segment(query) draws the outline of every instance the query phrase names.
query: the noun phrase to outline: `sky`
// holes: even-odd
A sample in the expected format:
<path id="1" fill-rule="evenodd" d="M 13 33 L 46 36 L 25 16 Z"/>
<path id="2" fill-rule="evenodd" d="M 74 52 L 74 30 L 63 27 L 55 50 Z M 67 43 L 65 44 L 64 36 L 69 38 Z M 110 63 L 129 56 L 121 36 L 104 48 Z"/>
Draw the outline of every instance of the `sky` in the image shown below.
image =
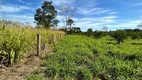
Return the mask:
<path id="1" fill-rule="evenodd" d="M 69 5 L 74 8 L 75 7 L 77 8 L 75 12 L 73 17 L 70 17 L 74 20 L 75 24 L 74 26 L 76 27 L 80 27 L 82 31 L 86 31 L 88 28 L 92 28 L 94 30 L 103 30 L 101 29 L 105 26 L 108 27 L 109 30 L 126 29 L 134 29 L 138 27 L 136 26 L 142 22 L 142 0 L 49 0 L 52 1 L 54 6 L 55 6 L 57 11 L 58 11 L 60 4 L 63 3 Z M 16 21 L 20 21 L 24 23 L 27 22 L 28 22 L 33 26 L 35 26 L 34 19 L 35 10 L 38 8 L 40 8 L 44 0 L 0 0 L 0 18 L 2 19 L 4 13 L 4 18 L 8 20 Z M 64 26 L 63 25 L 62 16 L 61 14 L 58 14 L 57 19 L 60 21 L 59 26 L 60 27 Z"/>

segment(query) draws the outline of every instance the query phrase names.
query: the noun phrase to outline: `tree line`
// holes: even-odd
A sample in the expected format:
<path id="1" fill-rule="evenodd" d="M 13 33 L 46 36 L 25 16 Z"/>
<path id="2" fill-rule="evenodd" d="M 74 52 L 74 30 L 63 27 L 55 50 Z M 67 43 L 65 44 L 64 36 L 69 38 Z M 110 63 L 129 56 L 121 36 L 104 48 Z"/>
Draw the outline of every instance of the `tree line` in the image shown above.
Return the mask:
<path id="1" fill-rule="evenodd" d="M 97 39 L 107 36 L 111 36 L 112 37 L 116 40 L 118 44 L 123 43 L 125 39 L 129 38 L 134 39 L 142 39 L 142 30 L 140 29 L 125 29 L 121 30 L 120 28 L 120 30 L 112 31 L 97 31 L 99 30 L 93 31 L 92 28 L 89 28 L 87 31 L 83 32 L 79 29 L 76 29 L 80 27 L 72 27 L 74 28 L 70 31 L 68 31 L 68 34 L 79 35 L 85 35 L 89 37 L 93 37 Z"/>

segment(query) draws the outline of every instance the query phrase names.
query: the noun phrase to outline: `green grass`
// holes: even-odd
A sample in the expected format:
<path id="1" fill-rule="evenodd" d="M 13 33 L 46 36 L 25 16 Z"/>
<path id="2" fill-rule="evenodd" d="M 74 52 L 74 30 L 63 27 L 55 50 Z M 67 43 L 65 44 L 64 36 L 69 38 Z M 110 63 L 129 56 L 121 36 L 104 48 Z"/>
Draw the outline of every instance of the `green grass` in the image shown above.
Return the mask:
<path id="1" fill-rule="evenodd" d="M 29 80 L 44 80 L 43 77 L 40 76 L 35 74 L 36 75 L 31 75 L 26 79 Z"/>
<path id="2" fill-rule="evenodd" d="M 92 79 L 100 80 L 98 79 L 105 80 L 103 79 L 112 80 L 138 80 L 142 79 L 142 45 L 140 45 L 142 42 L 142 40 L 134 40 L 128 39 L 122 44 L 116 44 L 116 41 L 110 37 L 109 36 L 105 37 L 102 38 L 98 40 L 96 39 L 83 36 L 75 35 L 69 35 L 62 39 L 56 44 L 55 49 L 55 53 L 46 56 L 44 61 L 44 65 L 46 68 L 44 72 L 46 78 L 53 80 L 63 79 L 64 80 L 94 80 Z"/>

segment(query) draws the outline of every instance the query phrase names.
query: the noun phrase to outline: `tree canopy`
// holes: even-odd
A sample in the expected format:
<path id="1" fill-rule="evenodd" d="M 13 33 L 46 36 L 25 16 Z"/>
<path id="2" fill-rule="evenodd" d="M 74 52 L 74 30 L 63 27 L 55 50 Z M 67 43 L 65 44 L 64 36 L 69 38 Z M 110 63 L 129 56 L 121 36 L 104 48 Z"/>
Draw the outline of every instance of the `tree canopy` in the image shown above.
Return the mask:
<path id="1" fill-rule="evenodd" d="M 67 25 L 70 26 L 70 29 L 71 27 L 74 22 L 72 19 L 68 19 L 67 21 Z"/>
<path id="2" fill-rule="evenodd" d="M 41 7 L 41 8 L 36 9 L 36 14 L 34 15 L 35 21 L 36 24 L 39 25 L 43 26 L 45 28 L 50 28 L 50 27 L 52 24 L 57 15 L 57 10 L 56 12 L 54 5 L 53 7 L 51 0 L 50 2 L 48 1 L 44 1 L 42 6 Z"/>

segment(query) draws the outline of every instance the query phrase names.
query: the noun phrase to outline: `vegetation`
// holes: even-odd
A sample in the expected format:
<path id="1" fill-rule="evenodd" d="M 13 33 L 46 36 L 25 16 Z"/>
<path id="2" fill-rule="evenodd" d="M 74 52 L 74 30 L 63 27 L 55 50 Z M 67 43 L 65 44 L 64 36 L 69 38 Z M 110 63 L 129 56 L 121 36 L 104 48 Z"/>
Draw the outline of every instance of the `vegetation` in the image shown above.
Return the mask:
<path id="1" fill-rule="evenodd" d="M 54 20 L 57 15 L 57 10 L 56 12 L 54 5 L 53 7 L 52 2 L 44 1 L 44 2 L 41 8 L 38 8 L 36 11 L 35 18 L 35 22 L 36 20 L 37 25 L 40 25 L 44 27 L 44 28 L 48 28 L 49 29 L 51 25 L 58 25 L 56 24 L 58 23 Z M 52 23 L 53 23 L 54 24 L 52 24 Z"/>
<path id="2" fill-rule="evenodd" d="M 89 37 L 93 36 L 93 37 L 97 39 L 101 38 L 105 36 L 110 36 L 114 38 L 118 44 L 123 43 L 127 38 L 136 39 L 142 39 L 142 30 L 138 29 L 126 29 L 122 30 L 110 31 L 97 31 L 99 30 L 93 31 L 92 28 L 90 28 L 85 32 L 83 32 L 79 29 L 81 28 L 75 27 L 73 27 L 69 32 L 68 30 L 68 34 L 72 34 L 75 35 L 73 34 L 78 35 L 85 35 Z"/>
<path id="3" fill-rule="evenodd" d="M 57 8 L 63 20 L 64 28 L 59 29 L 55 29 L 60 21 L 56 19 L 58 13 L 51 1 L 44 1 L 41 8 L 36 9 L 36 12 L 34 16 L 35 22 L 37 24 L 36 28 L 34 27 L 30 27 L 30 23 L 26 22 L 26 25 L 20 22 L 16 21 L 17 22 L 5 20 L 3 15 L 3 20 L 0 20 L 0 24 L 2 24 L 0 27 L 0 67 L 7 67 L 12 65 L 18 62 L 23 58 L 31 54 L 35 54 L 35 51 L 37 47 L 37 40 L 36 34 L 41 34 L 41 44 L 40 49 L 44 50 L 46 46 L 53 48 L 53 54 L 47 54 L 44 58 L 39 69 L 29 76 L 26 80 L 42 80 L 46 79 L 53 80 L 141 80 L 142 78 L 142 30 L 139 29 L 142 28 L 142 23 L 137 26 L 138 29 L 128 29 L 112 31 L 108 31 L 108 27 L 103 25 L 102 30 L 104 31 L 97 31 L 99 30 L 94 31 L 91 27 L 85 32 L 81 31 L 80 27 L 74 27 L 74 20 L 70 17 L 73 17 L 76 8 L 73 7 L 66 4 L 60 4 L 61 8 Z M 54 26 L 54 30 L 50 29 Z M 61 37 L 66 36 L 63 38 Z"/>
<path id="4" fill-rule="evenodd" d="M 75 22 L 71 19 L 68 19 L 67 21 L 67 25 L 70 26 L 70 30 L 72 28 L 72 24 Z"/>
<path id="5" fill-rule="evenodd" d="M 12 28 L 0 29 L 0 63 L 6 65 L 4 66 L 8 66 L 11 65 L 15 63 L 21 59 L 21 57 L 27 54 L 30 54 L 29 50 L 30 51 L 35 51 L 36 49 L 36 34 L 39 33 L 42 37 L 41 42 L 41 46 L 44 46 L 45 44 L 49 45 L 47 44 L 53 44 L 53 41 L 57 41 L 61 36 L 62 35 L 63 37 L 64 32 L 62 32 L 58 31 L 54 32 L 50 30 L 38 29 L 23 28 L 19 28 L 15 27 L 17 28 Z M 54 39 L 55 36 L 56 38 L 56 40 L 52 40 Z M 56 35 L 53 35 L 54 34 Z"/>
<path id="6" fill-rule="evenodd" d="M 31 75 L 26 79 L 29 80 L 44 80 L 41 76 L 37 75 Z"/>
<path id="7" fill-rule="evenodd" d="M 98 79 L 105 80 L 139 80 L 142 78 L 141 73 L 142 75 L 142 62 L 141 64 L 142 56 L 142 45 L 138 45 L 141 44 L 142 44 L 142 40 L 136 40 L 128 39 L 122 44 L 115 44 L 114 41 L 115 43 L 114 39 L 109 36 L 104 37 L 99 39 L 89 38 L 84 36 L 76 35 L 68 35 L 63 39 L 58 42 L 55 47 L 55 53 L 46 56 L 43 64 L 42 65 L 46 68 L 44 72 L 45 75 L 40 77 L 44 78 L 43 77 L 53 80 L 61 79 L 66 80 L 94 80 L 92 79 L 100 80 Z"/>
<path id="8" fill-rule="evenodd" d="M 119 45 L 121 42 L 125 42 L 124 41 L 127 37 L 126 32 L 119 30 L 116 31 L 116 32 L 111 35 L 117 42 Z"/>

